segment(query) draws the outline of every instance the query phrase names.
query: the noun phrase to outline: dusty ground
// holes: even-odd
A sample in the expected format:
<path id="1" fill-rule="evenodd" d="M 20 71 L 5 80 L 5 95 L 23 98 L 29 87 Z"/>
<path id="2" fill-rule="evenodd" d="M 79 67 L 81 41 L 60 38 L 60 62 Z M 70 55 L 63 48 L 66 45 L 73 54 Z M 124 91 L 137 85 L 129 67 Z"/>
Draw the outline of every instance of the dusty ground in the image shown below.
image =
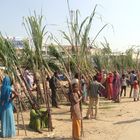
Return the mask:
<path id="1" fill-rule="evenodd" d="M 133 102 L 133 98 L 124 97 L 126 98 L 122 98 L 121 103 L 112 103 L 112 102 L 101 99 L 100 104 L 99 116 L 97 120 L 84 120 L 84 136 L 83 140 L 140 140 L 140 101 L 138 102 Z M 55 130 L 54 131 L 50 133 L 45 130 L 44 129 L 43 134 L 39 134 L 35 132 L 34 132 L 27 127 L 27 136 L 24 136 L 24 131 L 20 130 L 20 135 L 12 139 L 19 140 L 71 140 L 71 123 L 70 119 L 69 106 L 65 106 L 63 105 L 62 104 L 61 109 L 52 109 L 53 111 L 53 124 L 55 128 Z M 27 113 L 24 113 L 24 117 L 26 125 L 28 124 L 29 120 L 29 112 L 25 112 Z M 83 115 L 85 115 L 86 114 L 87 106 L 84 106 Z M 21 126 L 20 124 L 21 129 L 23 128 L 22 123 L 20 120 Z"/>

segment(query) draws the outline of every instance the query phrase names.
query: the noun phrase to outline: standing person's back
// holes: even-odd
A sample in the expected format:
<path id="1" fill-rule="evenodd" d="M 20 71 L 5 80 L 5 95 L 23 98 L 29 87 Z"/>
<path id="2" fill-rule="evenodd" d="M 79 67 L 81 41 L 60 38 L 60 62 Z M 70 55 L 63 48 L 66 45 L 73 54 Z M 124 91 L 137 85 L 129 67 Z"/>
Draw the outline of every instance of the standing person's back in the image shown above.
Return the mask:
<path id="1" fill-rule="evenodd" d="M 124 90 L 124 96 L 126 96 L 126 91 L 127 83 L 127 79 L 125 75 L 124 73 L 121 78 L 121 97 Z"/>
<path id="2" fill-rule="evenodd" d="M 93 107 L 95 104 L 95 119 L 96 119 L 98 111 L 99 97 L 100 88 L 104 88 L 104 86 L 100 83 L 97 81 L 97 77 L 95 76 L 94 75 L 93 81 L 91 81 L 89 89 L 89 98 L 90 98 L 88 110 L 86 115 L 85 119 L 93 118 Z"/>
<path id="3" fill-rule="evenodd" d="M 52 102 L 52 106 L 58 108 L 57 95 L 56 91 L 57 93 L 56 89 L 57 91 L 57 77 L 58 75 L 56 71 L 50 80 L 49 79 L 49 84 L 51 91 L 52 95 L 51 96 Z"/>
<path id="4" fill-rule="evenodd" d="M 97 98 L 99 95 L 99 89 L 101 85 L 98 81 L 91 81 L 90 85 L 90 89 L 89 96 L 93 98 Z"/>
<path id="5" fill-rule="evenodd" d="M 134 81 L 136 76 L 135 71 L 132 71 L 130 75 L 130 83 L 131 87 L 130 92 L 130 99 L 132 95 L 132 94 Z"/>

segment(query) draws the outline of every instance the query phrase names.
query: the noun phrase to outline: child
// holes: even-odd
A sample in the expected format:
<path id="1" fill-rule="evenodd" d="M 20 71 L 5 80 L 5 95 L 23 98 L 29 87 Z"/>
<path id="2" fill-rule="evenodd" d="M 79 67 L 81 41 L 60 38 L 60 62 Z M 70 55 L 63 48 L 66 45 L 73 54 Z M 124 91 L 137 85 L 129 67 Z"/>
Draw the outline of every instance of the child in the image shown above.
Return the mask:
<path id="1" fill-rule="evenodd" d="M 124 96 L 126 96 L 126 91 L 127 83 L 127 79 L 125 75 L 126 74 L 123 74 L 121 80 L 121 95 L 120 95 L 121 97 L 124 90 Z"/>
<path id="2" fill-rule="evenodd" d="M 81 119 L 82 119 L 80 107 L 80 102 L 82 98 L 82 96 L 81 96 L 79 91 L 79 87 L 77 83 L 74 83 L 72 86 L 72 93 L 70 95 L 71 106 L 71 110 L 72 126 L 72 130 L 73 140 L 78 140 L 80 139 L 81 131 Z"/>
<path id="3" fill-rule="evenodd" d="M 140 99 L 139 98 L 139 87 L 136 75 L 134 78 L 133 89 L 134 87 L 134 101 L 138 100 L 137 101 Z"/>

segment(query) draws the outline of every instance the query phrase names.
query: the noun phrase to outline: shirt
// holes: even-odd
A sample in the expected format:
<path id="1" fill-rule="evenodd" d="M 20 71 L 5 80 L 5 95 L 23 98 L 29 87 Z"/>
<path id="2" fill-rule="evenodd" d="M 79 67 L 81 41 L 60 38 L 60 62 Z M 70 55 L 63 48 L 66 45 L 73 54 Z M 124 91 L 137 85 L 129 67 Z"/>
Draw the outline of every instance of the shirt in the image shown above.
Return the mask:
<path id="1" fill-rule="evenodd" d="M 127 86 L 127 79 L 126 78 L 122 78 L 121 81 L 121 85 L 123 86 Z"/>
<path id="2" fill-rule="evenodd" d="M 96 81 L 92 81 L 90 84 L 90 90 L 89 88 L 90 92 L 90 95 L 89 96 L 93 98 L 97 98 L 99 93 L 100 88 L 103 87 L 101 83 L 100 85 L 100 83 Z"/>
<path id="3" fill-rule="evenodd" d="M 135 74 L 131 73 L 130 76 L 130 83 L 133 84 L 134 80 L 134 78 L 137 76 Z"/>
<path id="4" fill-rule="evenodd" d="M 70 95 L 71 109 L 70 107 L 72 117 L 74 117 L 79 120 L 80 118 L 81 120 L 82 115 L 81 117 L 80 103 L 79 99 L 80 97 L 79 98 L 80 93 L 76 93 L 72 92 Z"/>

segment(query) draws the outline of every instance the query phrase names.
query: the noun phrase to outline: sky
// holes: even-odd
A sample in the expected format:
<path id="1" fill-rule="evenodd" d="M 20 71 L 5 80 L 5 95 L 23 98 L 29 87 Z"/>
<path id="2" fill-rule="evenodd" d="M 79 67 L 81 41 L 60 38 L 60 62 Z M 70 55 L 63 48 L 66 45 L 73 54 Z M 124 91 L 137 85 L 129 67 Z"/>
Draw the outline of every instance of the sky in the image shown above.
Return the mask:
<path id="1" fill-rule="evenodd" d="M 79 9 L 80 13 L 80 21 L 84 20 L 86 17 L 90 15 L 93 10 L 95 5 L 98 4 L 95 18 L 92 27 L 90 34 L 91 41 L 94 38 L 96 34 L 104 24 L 108 23 L 108 26 L 103 31 L 97 39 L 98 42 L 103 41 L 105 36 L 108 41 L 112 49 L 116 51 L 123 51 L 133 45 L 140 45 L 140 7 L 139 9 L 140 4 L 140 0 L 69 0 L 70 4 L 70 8 L 73 10 Z M 53 34 L 55 34 L 58 39 L 64 44 L 65 42 L 62 37 L 60 30 L 67 31 L 67 27 L 66 22 L 68 15 L 68 10 L 66 0 L 0 0 L 1 4 L 0 5 L 0 30 L 4 36 L 5 35 L 12 37 L 18 37 L 22 38 L 27 36 L 25 29 L 23 25 L 23 17 L 27 17 L 35 10 L 39 15 L 41 12 L 41 8 L 43 14 L 45 18 L 44 20 L 44 24 L 47 24 L 47 30 Z M 102 17 L 102 20 L 99 18 Z"/>

